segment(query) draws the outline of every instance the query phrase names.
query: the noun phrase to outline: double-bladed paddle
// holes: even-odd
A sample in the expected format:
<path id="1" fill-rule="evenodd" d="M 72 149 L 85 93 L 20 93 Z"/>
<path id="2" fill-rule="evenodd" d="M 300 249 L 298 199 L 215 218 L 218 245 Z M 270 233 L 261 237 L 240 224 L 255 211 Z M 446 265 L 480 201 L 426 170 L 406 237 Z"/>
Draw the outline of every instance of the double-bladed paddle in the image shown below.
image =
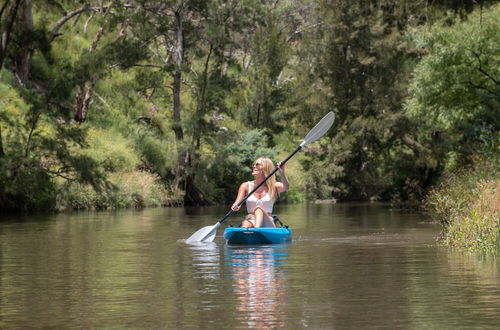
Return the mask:
<path id="1" fill-rule="evenodd" d="M 323 136 L 333 124 L 335 117 L 334 112 L 330 112 L 322 118 L 315 127 L 311 129 L 304 139 L 296 149 L 284 160 L 280 163 L 283 165 L 308 143 L 315 141 Z M 189 237 L 186 241 L 187 244 L 198 242 L 212 242 L 214 239 L 218 228 L 233 212 L 232 208 L 230 211 L 213 226 L 207 226 L 202 228 Z M 279 170 L 277 166 L 271 173 L 250 192 L 246 196 L 243 200 L 242 200 L 236 205 L 240 206 L 262 185 L 273 175 Z"/>

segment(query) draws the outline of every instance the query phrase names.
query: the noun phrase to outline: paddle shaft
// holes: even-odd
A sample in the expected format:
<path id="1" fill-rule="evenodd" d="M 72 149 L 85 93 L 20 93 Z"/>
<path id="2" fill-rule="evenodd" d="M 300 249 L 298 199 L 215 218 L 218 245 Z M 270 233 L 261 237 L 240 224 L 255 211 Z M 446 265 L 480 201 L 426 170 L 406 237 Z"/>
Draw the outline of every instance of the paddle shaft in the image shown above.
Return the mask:
<path id="1" fill-rule="evenodd" d="M 251 191 L 237 204 L 237 206 L 241 206 L 257 189 L 261 186 L 272 176 L 277 172 L 279 168 L 277 166 L 270 174 L 266 176 L 264 180 L 262 181 Z M 301 144 L 284 160 L 281 163 L 282 166 L 292 157 L 299 151 L 303 148 L 303 144 Z M 234 212 L 231 208 L 230 210 L 222 219 L 218 221 L 221 224 Z"/>

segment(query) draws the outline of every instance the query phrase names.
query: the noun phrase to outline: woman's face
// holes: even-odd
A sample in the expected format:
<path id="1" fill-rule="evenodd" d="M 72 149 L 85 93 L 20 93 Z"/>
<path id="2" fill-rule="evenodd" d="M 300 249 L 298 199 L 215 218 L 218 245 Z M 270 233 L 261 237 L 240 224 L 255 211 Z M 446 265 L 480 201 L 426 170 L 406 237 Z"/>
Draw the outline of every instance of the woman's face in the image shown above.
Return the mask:
<path id="1" fill-rule="evenodd" d="M 271 173 L 273 169 L 273 165 L 272 161 L 268 158 L 264 157 L 261 157 L 254 161 L 252 165 L 252 174 L 253 176 L 257 176 L 261 175 L 265 177 L 266 176 L 270 173 Z"/>
<path id="2" fill-rule="evenodd" d="M 264 173 L 263 168 L 264 170 L 264 165 L 261 159 L 260 158 L 256 160 L 255 160 L 253 164 L 252 165 L 252 175 L 256 177 L 260 175 L 263 175 Z"/>

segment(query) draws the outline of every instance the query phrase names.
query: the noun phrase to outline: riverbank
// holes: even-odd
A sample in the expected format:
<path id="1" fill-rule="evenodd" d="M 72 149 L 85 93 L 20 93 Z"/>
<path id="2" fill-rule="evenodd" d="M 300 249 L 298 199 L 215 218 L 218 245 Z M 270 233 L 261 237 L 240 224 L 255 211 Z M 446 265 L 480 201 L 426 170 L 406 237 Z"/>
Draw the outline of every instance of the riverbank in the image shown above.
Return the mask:
<path id="1" fill-rule="evenodd" d="M 169 189 L 162 184 L 160 178 L 156 175 L 146 172 L 137 170 L 132 172 L 121 172 L 111 174 L 108 179 L 107 186 L 103 189 L 94 189 L 91 185 L 74 182 L 65 185 L 61 184 L 56 196 L 53 208 L 54 211 L 59 212 L 81 210 L 114 210 L 118 209 L 156 207 L 166 206 L 166 207 L 182 205 L 184 196 L 182 192 L 178 190 Z"/>
<path id="2" fill-rule="evenodd" d="M 498 159 L 491 161 L 476 162 L 476 166 L 445 176 L 439 185 L 430 191 L 425 203 L 425 208 L 433 218 L 441 223 L 443 227 L 442 241 L 447 245 L 471 251 L 496 255 L 500 252 L 500 163 Z"/>

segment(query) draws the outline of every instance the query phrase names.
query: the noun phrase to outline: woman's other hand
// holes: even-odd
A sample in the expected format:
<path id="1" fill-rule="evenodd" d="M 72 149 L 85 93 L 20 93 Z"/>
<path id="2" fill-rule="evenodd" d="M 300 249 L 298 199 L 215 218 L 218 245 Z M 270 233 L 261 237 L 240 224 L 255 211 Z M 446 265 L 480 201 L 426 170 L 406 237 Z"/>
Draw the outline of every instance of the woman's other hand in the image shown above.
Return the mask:
<path id="1" fill-rule="evenodd" d="M 289 189 L 289 185 L 287 177 L 285 171 L 285 165 L 281 163 L 283 162 L 279 162 L 275 165 L 278 167 L 280 174 L 282 182 L 278 182 L 276 183 L 276 187 L 280 193 L 283 192 L 287 191 Z"/>
<path id="2" fill-rule="evenodd" d="M 285 165 L 281 163 L 283 162 L 278 162 L 276 165 L 278 168 L 280 172 L 281 173 L 285 173 Z"/>

